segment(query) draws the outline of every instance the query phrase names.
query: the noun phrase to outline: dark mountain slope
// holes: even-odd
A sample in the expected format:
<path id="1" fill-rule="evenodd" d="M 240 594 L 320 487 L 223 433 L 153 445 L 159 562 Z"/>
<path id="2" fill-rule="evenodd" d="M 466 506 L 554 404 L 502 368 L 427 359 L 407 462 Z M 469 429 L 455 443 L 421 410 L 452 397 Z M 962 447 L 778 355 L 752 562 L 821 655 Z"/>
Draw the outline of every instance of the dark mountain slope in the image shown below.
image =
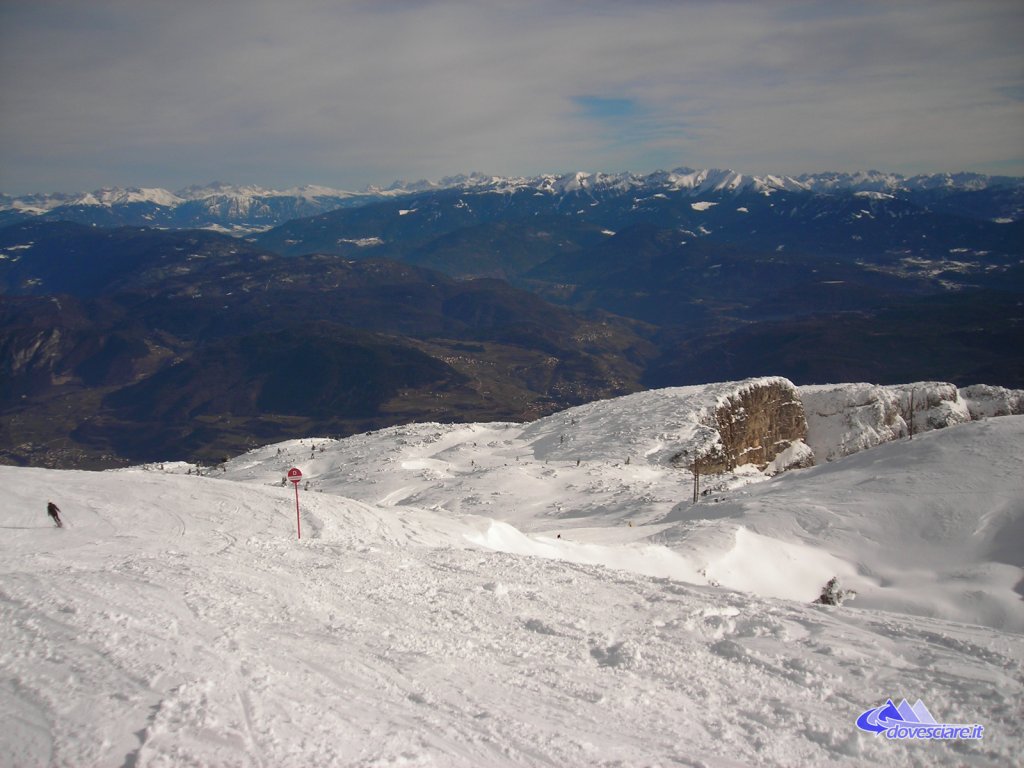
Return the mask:
<path id="1" fill-rule="evenodd" d="M 679 343 L 663 345 L 663 357 L 651 364 L 643 383 L 650 387 L 699 383 L 718 379 L 733 380 L 775 371 L 799 384 L 865 381 L 886 384 L 930 380 L 948 381 L 961 386 L 988 381 L 1012 388 L 1024 388 L 1024 303 L 1020 294 L 988 291 L 967 291 L 910 300 L 873 312 L 847 312 L 748 325 L 730 333 L 693 337 Z"/>
<path id="2" fill-rule="evenodd" d="M 117 389 L 104 399 L 102 413 L 76 431 L 80 440 L 102 435 L 119 454 L 145 459 L 165 459 L 170 445 L 176 453 L 210 455 L 214 445 L 228 453 L 243 449 L 254 438 L 274 439 L 289 434 L 346 434 L 388 422 L 386 403 L 403 392 L 441 393 L 462 388 L 466 378 L 443 362 L 401 341 L 325 323 L 312 323 L 299 328 L 227 338 L 197 348 L 193 354 L 134 385 Z"/>
<path id="3" fill-rule="evenodd" d="M 103 232 L 52 224 L 33 232 L 32 247 L 15 250 L 19 260 L 0 262 L 0 349 L 4 352 L 0 401 L 0 450 L 8 461 L 82 466 L 145 458 L 216 457 L 245 448 L 251 435 L 279 439 L 298 434 L 344 434 L 414 419 L 523 419 L 583 401 L 636 390 L 645 360 L 655 354 L 641 324 L 607 316 L 583 316 L 497 280 L 459 281 L 423 268 L 377 260 L 353 262 L 333 256 L 281 257 L 217 235 L 132 230 Z M 34 295 L 56 284 L 76 294 Z M 22 230 L 6 234 L 14 242 L 27 234 Z M 89 274 L 87 279 L 69 279 L 77 269 Z M 63 258 L 65 273 L 52 266 Z"/>
<path id="4" fill-rule="evenodd" d="M 35 296 L 65 294 L 82 297 L 106 295 L 138 285 L 150 286 L 167 277 L 193 272 L 202 261 L 214 260 L 221 264 L 247 257 L 250 266 L 266 253 L 226 235 L 203 231 L 169 231 L 140 228 L 105 229 L 66 222 L 33 221 L 0 229 L 0 252 L 6 252 L 6 258 L 0 260 L 0 293 Z"/>

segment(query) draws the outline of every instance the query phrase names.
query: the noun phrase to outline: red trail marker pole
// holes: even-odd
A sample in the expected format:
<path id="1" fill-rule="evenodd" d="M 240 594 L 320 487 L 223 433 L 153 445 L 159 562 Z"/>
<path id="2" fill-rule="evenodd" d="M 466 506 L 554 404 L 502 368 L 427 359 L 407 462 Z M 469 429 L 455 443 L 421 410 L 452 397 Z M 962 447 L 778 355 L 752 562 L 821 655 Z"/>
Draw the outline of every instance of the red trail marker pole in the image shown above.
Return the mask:
<path id="1" fill-rule="evenodd" d="M 298 539 L 301 539 L 301 522 L 299 508 L 299 492 L 298 485 L 302 478 L 302 474 L 299 469 L 293 467 L 288 471 L 287 476 L 289 480 L 293 483 L 295 489 L 296 509 L 296 518 Z"/>

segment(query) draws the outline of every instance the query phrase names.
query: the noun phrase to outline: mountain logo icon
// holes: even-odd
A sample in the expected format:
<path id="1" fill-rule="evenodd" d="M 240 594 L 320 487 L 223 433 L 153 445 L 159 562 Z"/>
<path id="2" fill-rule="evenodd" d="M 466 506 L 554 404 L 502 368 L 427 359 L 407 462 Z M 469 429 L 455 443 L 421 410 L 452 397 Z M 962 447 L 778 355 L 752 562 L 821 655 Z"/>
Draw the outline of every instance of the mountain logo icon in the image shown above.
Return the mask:
<path id="1" fill-rule="evenodd" d="M 884 705 L 867 710 L 857 718 L 856 725 L 860 730 L 876 734 L 883 733 L 890 739 L 982 739 L 984 727 L 979 724 L 945 724 L 937 722 L 921 699 L 911 706 L 905 698 L 897 706 L 890 697 Z"/>

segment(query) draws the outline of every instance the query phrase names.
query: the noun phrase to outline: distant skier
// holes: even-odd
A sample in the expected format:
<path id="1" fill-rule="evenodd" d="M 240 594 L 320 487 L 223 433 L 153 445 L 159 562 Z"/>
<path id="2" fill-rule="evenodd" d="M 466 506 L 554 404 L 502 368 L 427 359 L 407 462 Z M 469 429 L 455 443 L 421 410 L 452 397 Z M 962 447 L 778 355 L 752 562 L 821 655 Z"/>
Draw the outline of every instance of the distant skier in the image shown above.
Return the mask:
<path id="1" fill-rule="evenodd" d="M 62 528 L 63 526 L 60 516 L 60 511 L 56 504 L 49 500 L 47 507 L 47 511 L 49 515 L 54 521 L 57 528 Z"/>

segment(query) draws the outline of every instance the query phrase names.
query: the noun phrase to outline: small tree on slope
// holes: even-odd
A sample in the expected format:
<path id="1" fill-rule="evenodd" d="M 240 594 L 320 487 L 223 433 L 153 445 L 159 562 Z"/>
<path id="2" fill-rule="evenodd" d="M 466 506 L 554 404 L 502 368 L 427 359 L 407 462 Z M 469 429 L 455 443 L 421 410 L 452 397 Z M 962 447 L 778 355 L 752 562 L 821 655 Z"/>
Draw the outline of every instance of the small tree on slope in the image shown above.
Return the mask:
<path id="1" fill-rule="evenodd" d="M 846 600 L 855 598 L 856 592 L 852 590 L 843 590 L 839 588 L 839 582 L 838 577 L 833 577 L 828 582 L 823 589 L 821 595 L 815 600 L 815 604 L 834 605 L 840 605 Z"/>

